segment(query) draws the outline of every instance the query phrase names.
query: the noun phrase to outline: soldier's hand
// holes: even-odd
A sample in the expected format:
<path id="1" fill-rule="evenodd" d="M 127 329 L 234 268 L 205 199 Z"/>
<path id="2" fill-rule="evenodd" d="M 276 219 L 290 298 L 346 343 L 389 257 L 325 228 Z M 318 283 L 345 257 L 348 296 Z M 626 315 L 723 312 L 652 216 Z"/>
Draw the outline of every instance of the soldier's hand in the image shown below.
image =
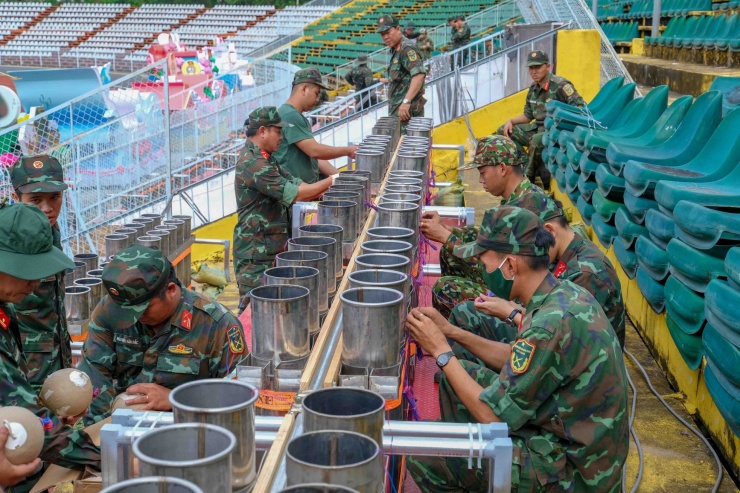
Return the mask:
<path id="1" fill-rule="evenodd" d="M 520 306 L 513 302 L 499 297 L 482 294 L 474 300 L 474 308 L 478 311 L 487 315 L 495 317 L 501 320 L 505 320 L 515 308 L 521 308 Z"/>
<path id="2" fill-rule="evenodd" d="M 419 308 L 412 310 L 407 317 L 405 324 L 411 335 L 424 350 L 435 357 L 444 352 L 451 350 L 446 337 L 440 329 L 431 318 L 424 314 Z"/>
<path id="3" fill-rule="evenodd" d="M 504 127 L 503 131 L 505 136 L 510 138 L 510 135 L 513 129 L 513 125 L 511 121 L 512 120 L 507 120 L 504 125 Z"/>
<path id="4" fill-rule="evenodd" d="M 399 107 L 398 115 L 403 122 L 409 121 L 411 117 L 410 112 L 410 104 L 401 104 Z"/>
<path id="5" fill-rule="evenodd" d="M 441 222 L 441 217 L 435 212 L 431 213 L 426 213 L 423 214 L 420 226 L 421 231 L 427 239 L 437 242 L 442 243 L 446 242 L 451 233 Z M 428 218 L 427 214 L 431 214 Z"/>
<path id="6" fill-rule="evenodd" d="M 431 319 L 444 335 L 449 338 L 452 334 L 454 328 L 440 312 L 434 308 L 430 307 L 420 307 L 419 311 Z"/>
<path id="7" fill-rule="evenodd" d="M 157 384 L 151 383 L 140 383 L 127 387 L 126 394 L 143 394 L 139 396 L 126 401 L 126 405 L 143 405 L 142 410 L 170 411 L 172 408 L 169 397 L 171 390 Z"/>
<path id="8" fill-rule="evenodd" d="M 355 154 L 358 148 L 358 146 L 354 145 L 347 147 L 348 151 L 347 156 L 352 159 L 356 158 L 355 157 Z"/>
<path id="9" fill-rule="evenodd" d="M 389 80 L 389 79 L 382 77 L 384 78 L 380 78 L 379 81 L 384 84 L 388 84 Z"/>
<path id="10" fill-rule="evenodd" d="M 41 460 L 37 458 L 27 464 L 17 465 L 11 464 L 7 459 L 4 452 L 6 443 L 9 437 L 9 430 L 4 426 L 0 425 L 0 487 L 7 487 L 15 485 L 34 472 L 39 467 Z"/>

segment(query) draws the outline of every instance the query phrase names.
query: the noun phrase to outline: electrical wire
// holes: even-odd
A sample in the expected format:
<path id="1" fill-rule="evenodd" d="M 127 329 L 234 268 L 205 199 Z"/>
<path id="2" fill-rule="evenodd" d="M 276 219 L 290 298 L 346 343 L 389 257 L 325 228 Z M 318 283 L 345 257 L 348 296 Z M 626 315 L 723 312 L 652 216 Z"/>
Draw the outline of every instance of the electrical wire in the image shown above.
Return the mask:
<path id="1" fill-rule="evenodd" d="M 628 383 L 632 390 L 632 394 L 631 412 L 629 420 L 629 430 L 636 445 L 639 461 L 638 473 L 634 484 L 629 493 L 635 493 L 637 490 L 641 482 L 644 469 L 644 455 L 642 447 L 633 425 L 636 414 L 636 396 L 637 392 L 636 387 L 630 376 L 629 371 L 626 372 Z M 626 463 L 623 469 L 622 493 L 626 493 Z"/>
<path id="2" fill-rule="evenodd" d="M 696 429 L 688 422 L 679 415 L 662 397 L 653 386 L 651 380 L 643 367 L 638 361 L 635 356 L 625 349 L 624 353 L 630 357 L 643 375 L 650 390 L 670 413 L 700 439 L 701 439 L 714 457 L 718 471 L 714 486 L 711 491 L 711 493 L 715 493 L 718 491 L 723 475 L 723 468 L 718 455 L 707 439 Z M 634 492 L 635 488 L 631 491 Z"/>

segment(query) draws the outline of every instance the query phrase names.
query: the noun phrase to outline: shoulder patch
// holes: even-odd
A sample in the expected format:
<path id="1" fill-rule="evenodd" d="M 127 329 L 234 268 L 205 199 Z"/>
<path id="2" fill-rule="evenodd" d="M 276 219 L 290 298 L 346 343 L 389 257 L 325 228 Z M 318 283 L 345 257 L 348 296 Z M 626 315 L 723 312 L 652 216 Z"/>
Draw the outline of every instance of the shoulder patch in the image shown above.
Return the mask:
<path id="1" fill-rule="evenodd" d="M 10 324 L 10 318 L 1 307 L 0 309 L 0 327 L 4 330 L 8 331 Z"/>
<path id="2" fill-rule="evenodd" d="M 572 85 L 573 84 L 567 84 L 563 86 L 563 90 L 566 95 L 569 96 L 573 95 L 575 91 Z"/>
<path id="3" fill-rule="evenodd" d="M 227 335 L 228 335 L 230 351 L 234 354 L 240 354 L 244 353 L 246 346 L 243 335 L 243 331 L 239 325 L 231 325 L 228 329 Z"/>
<path id="4" fill-rule="evenodd" d="M 418 60 L 418 57 L 416 51 L 412 50 L 409 50 L 408 53 L 408 57 L 409 61 L 414 62 Z"/>
<path id="5" fill-rule="evenodd" d="M 524 339 L 519 339 L 513 344 L 510 360 L 512 371 L 516 374 L 524 374 L 528 369 L 535 351 L 536 347 L 528 341 Z"/>

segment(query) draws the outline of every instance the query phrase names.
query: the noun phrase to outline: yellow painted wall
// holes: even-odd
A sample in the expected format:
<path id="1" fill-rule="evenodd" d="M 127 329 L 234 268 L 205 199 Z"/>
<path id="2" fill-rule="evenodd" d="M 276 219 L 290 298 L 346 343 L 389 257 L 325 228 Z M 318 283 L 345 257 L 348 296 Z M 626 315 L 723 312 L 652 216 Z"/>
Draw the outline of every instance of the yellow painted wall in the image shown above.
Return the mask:
<path id="1" fill-rule="evenodd" d="M 197 239 L 206 239 L 233 240 L 233 232 L 237 222 L 237 214 L 235 213 L 220 220 L 198 228 L 194 232 Z M 215 256 L 223 256 L 223 246 L 219 245 L 206 245 L 197 243 L 192 246 L 192 256 L 193 262 L 197 262 L 209 259 Z"/>
<path id="2" fill-rule="evenodd" d="M 557 35 L 557 44 L 555 73 L 571 81 L 584 99 L 589 102 L 600 89 L 600 52 L 601 40 L 598 32 L 593 30 L 560 30 Z"/>

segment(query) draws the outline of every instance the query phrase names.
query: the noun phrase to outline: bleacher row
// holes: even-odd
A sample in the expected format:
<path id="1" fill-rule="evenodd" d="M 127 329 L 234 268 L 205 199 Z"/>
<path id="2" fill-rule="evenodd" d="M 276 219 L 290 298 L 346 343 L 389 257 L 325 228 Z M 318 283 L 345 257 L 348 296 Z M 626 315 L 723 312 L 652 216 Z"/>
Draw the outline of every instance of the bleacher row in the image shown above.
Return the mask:
<path id="1" fill-rule="evenodd" d="M 738 78 L 716 78 L 709 91 L 694 99 L 690 96 L 679 97 L 668 107 L 668 86 L 657 87 L 641 98 L 634 98 L 635 85 L 616 78 L 608 82 L 584 110 L 554 102 L 548 103 L 543 158 L 562 191 L 568 195 L 605 249 L 611 246 L 626 277 L 635 280 L 645 299 L 656 313 L 667 312 L 667 327 L 689 369 L 695 370 L 706 360 L 703 373 L 710 395 L 736 435 L 740 436 L 740 414 L 736 413 L 740 384 L 740 329 L 740 131 L 740 107 L 731 92 L 740 82 Z"/>
<path id="2" fill-rule="evenodd" d="M 242 56 L 282 36 L 299 30 L 305 25 L 333 11 L 334 7 L 320 6 L 290 7 L 277 11 L 273 5 L 219 5 L 209 9 L 203 5 L 191 4 L 164 5 L 160 4 L 147 4 L 135 9 L 128 4 L 64 4 L 59 7 L 40 2 L 0 2 L 0 57 L 7 63 L 42 64 L 46 66 L 73 66 L 110 61 L 125 68 L 137 68 L 144 65 L 150 45 L 160 32 L 176 32 L 183 45 L 192 48 L 208 45 L 215 37 L 229 37 L 228 41 L 235 43 L 237 51 Z"/>

